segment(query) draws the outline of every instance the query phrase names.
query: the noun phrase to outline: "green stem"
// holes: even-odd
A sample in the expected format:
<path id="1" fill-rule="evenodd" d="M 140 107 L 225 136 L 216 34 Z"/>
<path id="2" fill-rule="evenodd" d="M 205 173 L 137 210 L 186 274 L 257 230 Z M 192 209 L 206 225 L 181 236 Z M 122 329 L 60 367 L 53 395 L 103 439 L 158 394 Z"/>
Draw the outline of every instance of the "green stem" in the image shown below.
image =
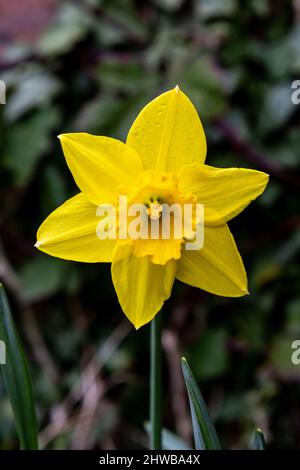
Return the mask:
<path id="1" fill-rule="evenodd" d="M 161 315 L 159 312 L 151 322 L 151 347 L 150 386 L 150 415 L 151 437 L 150 445 L 152 450 L 161 450 L 162 445 L 161 444 Z"/>

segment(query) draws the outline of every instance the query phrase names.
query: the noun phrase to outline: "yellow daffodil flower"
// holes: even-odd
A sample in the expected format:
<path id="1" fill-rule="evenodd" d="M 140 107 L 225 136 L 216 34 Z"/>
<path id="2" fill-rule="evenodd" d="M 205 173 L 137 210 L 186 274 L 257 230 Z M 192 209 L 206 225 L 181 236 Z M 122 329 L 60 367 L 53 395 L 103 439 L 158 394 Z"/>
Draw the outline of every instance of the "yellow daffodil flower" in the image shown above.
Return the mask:
<path id="1" fill-rule="evenodd" d="M 184 93 L 177 87 L 153 99 L 138 115 L 129 132 L 126 143 L 107 137 L 90 135 L 86 133 L 63 134 L 59 136 L 67 163 L 81 192 L 58 208 L 44 221 L 38 231 L 36 247 L 50 255 L 70 260 L 85 262 L 112 262 L 112 278 L 122 310 L 137 329 L 152 320 L 170 294 L 175 278 L 185 283 L 221 296 L 238 297 L 247 294 L 247 278 L 243 263 L 227 223 L 264 191 L 268 181 L 268 175 L 259 171 L 236 168 L 222 169 L 204 165 L 207 146 L 202 124 L 193 105 Z M 181 206 L 187 202 L 194 206 L 196 202 L 204 205 L 204 246 L 197 251 L 184 249 L 189 234 L 183 232 L 182 239 L 163 239 L 161 235 L 156 239 L 125 239 L 118 234 L 115 238 L 99 239 L 95 231 L 99 221 L 96 208 L 103 203 L 117 206 L 119 196 L 127 196 L 130 203 L 145 204 L 147 217 L 153 221 L 160 221 L 164 205 L 176 203 Z"/>

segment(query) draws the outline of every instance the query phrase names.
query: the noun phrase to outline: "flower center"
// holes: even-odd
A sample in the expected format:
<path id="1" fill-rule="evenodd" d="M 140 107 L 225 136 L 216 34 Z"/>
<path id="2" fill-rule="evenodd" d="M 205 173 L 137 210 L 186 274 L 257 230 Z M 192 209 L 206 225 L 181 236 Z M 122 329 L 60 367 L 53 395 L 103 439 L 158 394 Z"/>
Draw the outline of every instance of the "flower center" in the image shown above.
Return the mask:
<path id="1" fill-rule="evenodd" d="M 160 264 L 165 264 L 171 259 L 179 259 L 181 255 L 181 250 L 184 243 L 193 236 L 196 223 L 195 210 L 197 198 L 191 193 L 181 193 L 178 177 L 171 173 L 161 173 L 146 169 L 137 179 L 127 181 L 118 187 L 118 193 L 126 207 L 126 211 L 118 209 L 119 233 L 119 243 L 130 245 L 135 256 L 139 257 L 148 256 L 153 263 Z M 125 228 L 120 222 L 120 217 L 126 212 Z"/>
<path id="2" fill-rule="evenodd" d="M 147 215 L 149 216 L 151 220 L 158 220 L 161 216 L 163 209 L 161 204 L 156 200 L 156 201 L 151 202 L 147 209 L 146 210 Z"/>

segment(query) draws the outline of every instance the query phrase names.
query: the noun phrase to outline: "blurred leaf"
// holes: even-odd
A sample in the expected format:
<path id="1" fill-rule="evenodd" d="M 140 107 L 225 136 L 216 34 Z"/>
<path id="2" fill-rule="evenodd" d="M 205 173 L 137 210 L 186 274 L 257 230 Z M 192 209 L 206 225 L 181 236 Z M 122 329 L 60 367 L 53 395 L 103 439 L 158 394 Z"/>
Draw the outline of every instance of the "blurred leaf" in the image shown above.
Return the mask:
<path id="1" fill-rule="evenodd" d="M 235 110 L 230 112 L 227 116 L 227 121 L 230 126 L 235 129 L 235 130 L 241 139 L 245 141 L 249 141 L 251 138 L 251 132 L 248 124 L 246 120 L 245 116 L 241 111 Z"/>
<path id="2" fill-rule="evenodd" d="M 263 433 L 258 427 L 255 432 L 253 441 L 252 446 L 251 445 L 252 450 L 265 450 L 265 441 Z"/>
<path id="3" fill-rule="evenodd" d="M 69 329 L 65 331 L 62 331 L 56 341 L 56 351 L 59 355 L 62 360 L 71 360 L 74 354 L 74 352 L 79 353 L 79 346 L 82 339 L 82 331 L 78 329 L 76 330 Z"/>
<path id="4" fill-rule="evenodd" d="M 30 44 L 20 43 L 11 43 L 5 48 L 4 53 L 5 60 L 13 62 L 21 62 L 22 64 L 22 61 L 27 59 L 32 53 L 32 48 Z"/>
<path id="5" fill-rule="evenodd" d="M 220 449 L 220 445 L 218 437 L 210 417 L 201 393 L 185 358 L 182 358 L 181 365 L 188 393 L 191 411 L 193 426 L 195 445 L 196 450 L 215 450 Z"/>
<path id="6" fill-rule="evenodd" d="M 43 55 L 52 56 L 63 54 L 70 50 L 74 45 L 77 42 L 83 38 L 87 31 L 88 27 L 92 24 L 91 19 L 85 10 L 84 10 L 74 3 L 68 2 L 64 2 L 60 4 L 56 19 L 50 28 L 46 32 L 41 39 L 38 46 L 38 52 Z"/>
<path id="7" fill-rule="evenodd" d="M 42 207 L 45 217 L 53 210 L 65 201 L 68 197 L 65 181 L 60 171 L 53 165 L 49 164 L 45 169 L 41 183 L 42 191 L 41 197 L 42 203 Z"/>
<path id="8" fill-rule="evenodd" d="M 191 449 L 186 442 L 185 442 L 179 437 L 175 434 L 164 428 L 162 430 L 162 449 L 165 450 L 191 450 Z M 146 423 L 145 424 L 145 428 L 148 435 L 150 436 L 151 427 L 149 422 L 148 422 Z"/>
<path id="9" fill-rule="evenodd" d="M 123 93 L 131 93 L 135 94 L 151 88 L 155 82 L 155 78 L 141 68 L 138 64 L 131 62 L 121 63 L 119 60 L 111 59 L 102 62 L 99 72 L 99 78 L 100 84 L 106 88 L 106 90 L 117 90 L 121 89 Z"/>
<path id="10" fill-rule="evenodd" d="M 281 242 L 280 246 L 276 250 L 266 251 L 256 263 L 251 274 L 251 283 L 255 289 L 280 278 L 290 265 L 290 261 L 300 252 L 300 233 L 297 229 L 285 240 Z"/>
<path id="11" fill-rule="evenodd" d="M 11 404 L 8 396 L 4 390 L 4 394 L 1 393 L 0 410 L 1 421 L 0 432 L 0 450 L 6 450 L 11 448 L 14 441 L 15 435 L 16 437 L 16 432 L 14 424 L 14 418 Z"/>
<path id="12" fill-rule="evenodd" d="M 38 445 L 37 440 L 37 420 L 34 402 L 33 398 L 32 387 L 29 369 L 18 334 L 15 328 L 5 292 L 3 287 L 0 283 L 0 337 L 5 342 L 6 348 L 6 364 L 1 367 L 2 374 L 5 385 L 13 410 L 17 432 L 20 440 L 21 449 L 37 449 Z"/>
<path id="13" fill-rule="evenodd" d="M 284 334 L 273 336 L 272 343 L 270 348 L 269 361 L 271 368 L 275 374 L 287 380 L 299 379 L 300 373 L 298 365 L 293 364 L 291 359 L 293 351 L 291 347 L 294 339 L 293 335 L 289 335 L 284 333 Z"/>
<path id="14" fill-rule="evenodd" d="M 270 260 L 268 256 L 258 262 L 254 268 L 253 273 L 251 273 L 251 285 L 253 285 L 253 290 L 256 290 L 261 287 L 279 278 L 282 272 L 282 268 L 279 263 L 274 260 L 272 255 Z"/>
<path id="15" fill-rule="evenodd" d="M 219 416 L 222 421 L 226 423 L 230 423 L 236 420 L 245 419 L 249 415 L 250 411 L 248 404 L 244 395 L 232 392 L 229 396 L 224 397 L 224 401 L 223 401 L 221 410 L 220 411 L 220 416 Z"/>
<path id="16" fill-rule="evenodd" d="M 201 0 L 201 2 L 196 2 L 196 6 L 199 17 L 203 19 L 209 19 L 220 16 L 222 17 L 227 16 L 232 16 L 236 10 L 237 4 L 236 0 Z"/>
<path id="17" fill-rule="evenodd" d="M 38 254 L 38 256 L 23 266 L 19 273 L 22 286 L 22 293 L 26 301 L 30 303 L 37 301 L 46 297 L 48 297 L 58 291 L 62 286 L 66 277 L 66 265 L 64 261 L 43 255 Z"/>
<path id="18" fill-rule="evenodd" d="M 30 110 L 44 106 L 50 103 L 60 90 L 61 86 L 60 82 L 48 72 L 42 71 L 27 71 L 29 72 L 21 76 L 18 85 L 8 101 L 5 110 L 5 115 L 8 121 L 15 121 L 21 117 L 24 114 Z"/>
<path id="19" fill-rule="evenodd" d="M 212 329 L 205 332 L 199 341 L 189 350 L 189 360 L 192 369 L 197 379 L 204 380 L 212 379 L 223 374 L 228 370 L 229 364 L 229 357 L 227 347 L 227 335 L 225 330 Z M 206 361 L 208 357 L 210 361 Z"/>
<path id="20" fill-rule="evenodd" d="M 225 75 L 223 77 L 217 72 L 209 58 L 205 56 L 202 56 L 193 62 L 191 66 L 186 68 L 185 72 L 182 75 L 179 84 L 182 88 L 184 92 L 188 94 L 190 98 L 195 105 L 202 119 L 211 119 L 220 114 L 225 110 L 225 101 L 224 90 L 228 83 L 226 80 Z"/>
<path id="21" fill-rule="evenodd" d="M 281 83 L 269 88 L 266 92 L 262 109 L 261 110 L 259 120 L 259 131 L 264 133 L 276 130 L 286 122 L 295 110 L 295 106 L 291 100 L 291 83 Z"/>
<path id="22" fill-rule="evenodd" d="M 300 297 L 298 297 L 294 299 L 290 299 L 287 305 L 287 318 L 286 329 L 288 333 L 297 334 L 300 336 Z"/>
<path id="23" fill-rule="evenodd" d="M 98 23 L 94 25 L 94 31 L 101 45 L 108 47 L 118 46 L 126 41 L 127 35 L 122 26 L 115 24 L 111 24 L 103 21 Z"/>
<path id="24" fill-rule="evenodd" d="M 251 5 L 252 8 L 256 14 L 260 16 L 264 16 L 268 14 L 270 8 L 268 0 L 252 0 Z"/>
<path id="25" fill-rule="evenodd" d="M 131 2 L 126 2 L 125 8 L 123 0 L 114 0 L 116 1 L 107 3 L 105 10 L 108 19 L 113 21 L 124 29 L 127 33 L 127 39 L 134 39 L 139 41 L 143 41 L 147 39 L 148 33 L 146 23 L 142 22 L 136 13 L 136 10 L 132 6 Z"/>
<path id="26" fill-rule="evenodd" d="M 244 306 L 244 311 L 243 315 L 239 315 L 238 320 L 241 322 L 245 321 L 245 327 L 251 330 L 251 324 L 257 338 L 260 338 L 263 333 L 264 329 L 264 323 L 268 316 L 272 313 L 276 299 L 275 301 L 274 291 L 270 290 L 266 290 L 259 292 L 255 289 L 252 290 L 249 296 L 245 296 L 241 301 L 240 307 Z"/>
<path id="27" fill-rule="evenodd" d="M 17 185 L 25 185 L 31 177 L 39 160 L 48 147 L 50 134 L 53 129 L 57 126 L 59 119 L 59 115 L 55 108 L 39 110 L 24 121 L 15 124 L 8 129 L 5 136 L 3 162 L 7 168 L 12 171 Z"/>
<path id="28" fill-rule="evenodd" d="M 109 132 L 112 136 L 117 125 L 122 118 L 126 104 L 125 100 L 120 100 L 107 91 L 106 95 L 98 95 L 84 105 L 81 109 L 79 114 L 75 118 L 73 124 L 73 128 L 79 132 L 83 129 L 92 133 L 105 135 Z"/>
<path id="29" fill-rule="evenodd" d="M 180 39 L 178 31 L 171 28 L 164 23 L 153 39 L 153 41 L 149 44 L 149 48 L 145 57 L 145 63 L 152 71 L 159 67 L 162 61 L 168 61 L 173 51 L 180 43 Z M 171 86 L 175 86 L 173 82 Z"/>
<path id="30" fill-rule="evenodd" d="M 267 188 L 264 192 L 260 197 L 259 200 L 259 204 L 266 208 L 271 207 L 282 194 L 282 189 L 281 185 L 277 182 L 271 179 L 268 184 Z"/>
<path id="31" fill-rule="evenodd" d="M 286 37 L 269 46 L 264 56 L 265 62 L 271 74 L 278 79 L 283 77 L 290 72 L 300 72 L 300 28 L 298 24 L 294 29 L 292 29 Z"/>
<path id="32" fill-rule="evenodd" d="M 155 3 L 161 7 L 168 11 L 175 11 L 181 7 L 183 3 L 183 0 L 155 0 Z"/>
<path id="33" fill-rule="evenodd" d="M 266 153 L 279 162 L 284 166 L 292 168 L 297 168 L 299 164 L 299 158 L 300 136 L 299 131 L 295 128 L 291 128 L 284 136 L 280 136 L 280 140 L 267 148 Z"/>
<path id="34" fill-rule="evenodd" d="M 291 235 L 289 238 L 285 239 L 283 243 L 281 245 L 279 250 L 275 253 L 274 257 L 277 262 L 283 266 L 286 266 L 289 261 L 297 254 L 300 252 L 300 232 L 299 230 L 295 230 Z"/>

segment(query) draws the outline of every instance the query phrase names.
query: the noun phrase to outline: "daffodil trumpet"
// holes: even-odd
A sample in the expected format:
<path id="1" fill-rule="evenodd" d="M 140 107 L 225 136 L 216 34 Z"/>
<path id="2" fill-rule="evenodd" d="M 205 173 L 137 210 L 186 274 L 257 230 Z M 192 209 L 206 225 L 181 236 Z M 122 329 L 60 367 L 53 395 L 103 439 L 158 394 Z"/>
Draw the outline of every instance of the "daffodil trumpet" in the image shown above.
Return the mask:
<path id="1" fill-rule="evenodd" d="M 207 145 L 202 124 L 195 108 L 186 95 L 177 87 L 162 94 L 145 106 L 135 120 L 124 143 L 113 138 L 82 133 L 63 134 L 59 136 L 66 161 L 80 191 L 77 195 L 68 200 L 48 216 L 38 230 L 36 246 L 41 251 L 60 258 L 90 263 L 111 262 L 112 279 L 122 310 L 137 329 L 151 321 L 160 310 L 165 300 L 169 298 L 175 279 L 214 294 L 229 297 L 239 297 L 248 293 L 247 277 L 243 263 L 227 223 L 263 192 L 268 182 L 268 175 L 257 170 L 236 168 L 216 168 L 205 164 Z M 111 224 L 110 217 L 100 221 L 112 236 L 99 236 L 99 213 L 103 204 L 112 206 L 119 215 L 121 209 L 118 205 L 119 197 L 126 197 L 130 204 L 142 206 L 142 220 L 156 223 L 158 237 L 143 237 L 143 221 L 135 224 L 135 237 L 131 236 L 115 222 Z M 162 224 L 163 207 L 175 205 L 182 208 L 186 204 L 192 206 L 189 229 L 182 226 L 181 237 L 176 237 L 171 229 L 169 237 L 163 237 Z M 203 240 L 197 249 L 188 249 L 189 244 L 194 238 L 199 226 L 203 228 Z M 197 203 L 205 207 L 199 221 L 196 212 Z M 178 229 L 178 224 L 173 215 L 170 219 L 169 227 Z M 127 227 L 132 225 L 134 213 L 126 215 Z"/>
<path id="2" fill-rule="evenodd" d="M 98 206 L 96 213 L 101 219 L 98 224 L 96 230 L 97 237 L 101 240 L 109 239 L 120 240 L 143 240 L 147 239 L 156 240 L 185 240 L 184 250 L 198 250 L 203 247 L 204 239 L 204 205 L 196 202 L 184 202 L 180 204 L 176 202 L 170 205 L 157 199 L 143 204 L 139 203 L 135 203 L 128 205 L 128 200 L 127 196 L 119 196 L 119 200 L 118 205 L 108 204 L 102 204 Z"/>

